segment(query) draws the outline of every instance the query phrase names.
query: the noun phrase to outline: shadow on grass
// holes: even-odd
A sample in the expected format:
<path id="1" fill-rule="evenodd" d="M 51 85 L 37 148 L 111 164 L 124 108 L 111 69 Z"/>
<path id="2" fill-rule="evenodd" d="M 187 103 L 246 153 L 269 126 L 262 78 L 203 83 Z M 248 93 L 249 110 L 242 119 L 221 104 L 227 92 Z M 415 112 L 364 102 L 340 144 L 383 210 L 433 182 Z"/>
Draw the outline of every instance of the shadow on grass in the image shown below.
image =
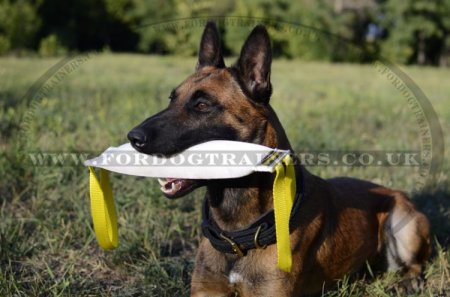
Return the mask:
<path id="1" fill-rule="evenodd" d="M 431 236 L 436 238 L 439 243 L 442 247 L 447 248 L 450 246 L 450 184 L 447 182 L 436 185 L 433 189 L 424 190 L 422 193 L 415 194 L 412 198 L 418 209 L 422 211 L 426 215 L 430 222 L 431 226 Z"/>

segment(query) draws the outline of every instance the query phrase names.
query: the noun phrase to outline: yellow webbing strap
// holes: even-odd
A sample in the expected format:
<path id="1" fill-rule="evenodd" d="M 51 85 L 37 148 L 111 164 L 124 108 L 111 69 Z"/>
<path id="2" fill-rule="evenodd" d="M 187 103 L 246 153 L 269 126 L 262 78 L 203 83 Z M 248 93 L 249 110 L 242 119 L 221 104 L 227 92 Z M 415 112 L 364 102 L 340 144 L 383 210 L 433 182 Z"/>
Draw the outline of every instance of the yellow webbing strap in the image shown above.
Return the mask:
<path id="1" fill-rule="evenodd" d="M 282 161 L 275 166 L 276 175 L 273 186 L 274 211 L 278 260 L 278 267 L 285 272 L 290 272 L 292 265 L 292 258 L 289 227 L 290 214 L 292 209 L 296 190 L 295 169 L 291 155 L 286 155 Z"/>
<path id="2" fill-rule="evenodd" d="M 107 250 L 116 248 L 118 245 L 118 239 L 117 220 L 115 207 L 109 177 L 108 171 L 104 169 L 100 169 L 100 181 L 98 178 L 93 167 L 89 167 L 89 177 L 90 191 L 91 209 L 94 226 L 95 235 L 99 244 L 103 249 Z"/>

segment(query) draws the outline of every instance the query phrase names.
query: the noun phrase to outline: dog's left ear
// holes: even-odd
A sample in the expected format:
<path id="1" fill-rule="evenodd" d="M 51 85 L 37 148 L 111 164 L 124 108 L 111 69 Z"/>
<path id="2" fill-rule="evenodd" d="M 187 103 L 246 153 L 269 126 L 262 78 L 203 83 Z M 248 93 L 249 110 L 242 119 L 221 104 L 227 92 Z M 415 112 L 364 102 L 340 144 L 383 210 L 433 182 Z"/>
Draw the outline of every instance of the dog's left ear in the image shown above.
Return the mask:
<path id="1" fill-rule="evenodd" d="M 266 29 L 263 25 L 258 25 L 252 31 L 246 41 L 241 51 L 240 56 L 234 67 L 237 68 L 238 72 L 246 90 L 253 100 L 259 103 L 268 104 L 272 91 L 270 79 L 272 56 L 270 38 Z"/>
<path id="2" fill-rule="evenodd" d="M 216 25 L 213 21 L 208 21 L 206 25 L 201 39 L 198 60 L 196 71 L 206 66 L 213 66 L 219 68 L 224 68 L 225 64 L 222 55 L 219 32 Z"/>

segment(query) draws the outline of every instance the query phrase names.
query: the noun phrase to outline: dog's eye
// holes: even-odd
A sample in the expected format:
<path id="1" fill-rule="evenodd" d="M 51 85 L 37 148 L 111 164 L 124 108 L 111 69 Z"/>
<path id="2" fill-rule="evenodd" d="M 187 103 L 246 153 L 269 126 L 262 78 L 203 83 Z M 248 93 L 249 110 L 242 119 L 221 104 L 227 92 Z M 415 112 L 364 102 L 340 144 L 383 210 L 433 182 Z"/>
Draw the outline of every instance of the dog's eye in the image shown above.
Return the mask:
<path id="1" fill-rule="evenodd" d="M 205 102 L 201 101 L 197 103 L 196 103 L 195 107 L 196 109 L 201 111 L 205 110 L 210 106 Z"/>

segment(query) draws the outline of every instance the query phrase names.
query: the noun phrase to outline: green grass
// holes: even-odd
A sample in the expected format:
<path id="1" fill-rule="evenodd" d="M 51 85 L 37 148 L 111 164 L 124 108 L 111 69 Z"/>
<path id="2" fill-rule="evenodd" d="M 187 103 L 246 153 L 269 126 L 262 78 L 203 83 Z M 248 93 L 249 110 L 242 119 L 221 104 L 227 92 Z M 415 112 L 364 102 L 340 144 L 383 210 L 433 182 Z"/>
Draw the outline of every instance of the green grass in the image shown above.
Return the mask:
<path id="1" fill-rule="evenodd" d="M 57 84 L 34 109 L 32 120 L 25 131 L 19 127 L 30 104 L 23 97 L 29 87 L 48 69 L 59 60 L 54 59 L 0 58 L 0 296 L 187 296 L 195 251 L 200 235 L 200 207 L 203 189 L 175 202 L 162 197 L 155 180 L 117 175 L 112 176 L 119 218 L 120 248 L 111 252 L 104 252 L 98 247 L 93 234 L 87 188 L 87 170 L 82 166 L 32 167 L 26 153 L 36 151 L 76 151 L 99 152 L 109 146 L 124 143 L 127 131 L 142 120 L 166 106 L 169 91 L 193 71 L 195 60 L 185 58 L 103 54 L 91 56 L 88 61 Z M 416 150 L 420 148 L 417 124 L 403 97 L 369 65 L 328 64 L 281 60 L 275 62 L 272 70 L 274 90 L 272 102 L 296 150 Z M 427 264 L 425 274 L 428 283 L 422 296 L 435 296 L 440 293 L 450 294 L 450 258 L 448 250 L 450 235 L 450 200 L 449 155 L 447 151 L 439 180 L 422 191 L 413 193 L 413 198 L 431 221 L 435 246 L 433 256 Z M 426 68 L 404 67 L 406 71 L 429 97 L 439 117 L 445 134 L 450 130 L 450 70 Z M 309 167 L 314 173 L 324 177 L 343 175 L 361 177 L 410 192 L 415 183 L 414 170 L 406 168 L 369 167 L 365 168 L 335 167 Z M 374 278 L 356 279 L 346 278 L 339 282 L 336 289 L 326 292 L 326 296 L 389 296 L 384 290 L 397 281 L 397 275 L 383 274 Z M 449 137 L 444 142 L 449 147 Z"/>

